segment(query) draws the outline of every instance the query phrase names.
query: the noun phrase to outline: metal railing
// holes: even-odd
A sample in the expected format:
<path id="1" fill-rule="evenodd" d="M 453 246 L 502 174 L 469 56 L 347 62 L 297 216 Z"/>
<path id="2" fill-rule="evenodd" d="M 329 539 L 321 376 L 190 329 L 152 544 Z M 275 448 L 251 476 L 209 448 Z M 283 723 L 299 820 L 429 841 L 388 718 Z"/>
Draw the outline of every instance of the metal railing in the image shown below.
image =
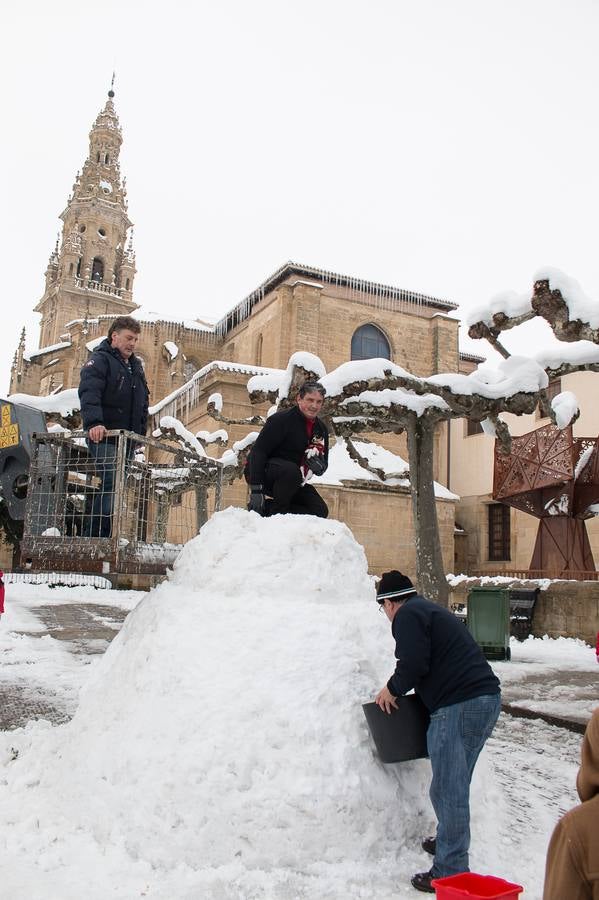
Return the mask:
<path id="1" fill-rule="evenodd" d="M 208 517 L 208 507 L 219 509 L 222 490 L 222 465 L 216 460 L 198 456 L 190 450 L 125 431 L 112 431 L 98 444 L 87 444 L 85 432 L 34 434 L 21 554 L 24 567 L 39 570 L 115 573 L 163 574 L 174 561 L 184 544 L 197 533 Z M 209 490 L 214 490 L 214 501 L 209 505 Z"/>
<path id="2" fill-rule="evenodd" d="M 582 581 L 592 581 L 599 580 L 599 571 L 595 570 L 586 571 L 582 570 L 570 570 L 566 571 L 560 570 L 538 569 L 508 569 L 502 570 L 496 569 L 492 570 L 474 569 L 469 573 L 471 577 L 486 577 L 501 576 L 509 577 L 520 580 L 528 580 L 551 579 Z"/>
<path id="3" fill-rule="evenodd" d="M 122 294 L 122 289 L 114 285 L 105 283 L 91 278 L 87 279 L 75 276 L 74 282 L 76 287 L 81 289 L 90 290 L 101 293 L 105 293 L 120 297 Z"/>

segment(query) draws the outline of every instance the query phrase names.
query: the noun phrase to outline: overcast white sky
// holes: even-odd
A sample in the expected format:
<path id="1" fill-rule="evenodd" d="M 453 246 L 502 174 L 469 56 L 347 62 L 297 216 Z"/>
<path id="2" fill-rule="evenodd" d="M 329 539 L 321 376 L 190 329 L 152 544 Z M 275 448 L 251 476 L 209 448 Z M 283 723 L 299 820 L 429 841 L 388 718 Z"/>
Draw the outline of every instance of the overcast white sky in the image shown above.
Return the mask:
<path id="1" fill-rule="evenodd" d="M 3 205 L 0 219 L 3 283 L 0 390 L 7 390 L 10 366 L 22 325 L 27 327 L 29 348 L 38 347 L 38 316 L 30 312 L 43 292 L 44 272 L 75 175 L 87 156 L 89 129 L 105 101 L 113 68 L 117 71 L 115 103 L 124 135 L 120 166 L 128 181 L 129 214 L 135 225 L 138 272 L 134 299 L 146 310 L 184 318 L 219 317 L 288 259 L 451 299 L 467 307 L 507 288 L 526 291 L 537 268 L 551 264 L 578 278 L 588 295 L 599 297 L 596 215 L 599 190 L 599 121 L 597 113 L 599 3 L 594 0 L 336 0 L 106 1 L 96 4 L 58 0 L 25 0 L 2 7 L 3 138 L 0 144 Z"/>

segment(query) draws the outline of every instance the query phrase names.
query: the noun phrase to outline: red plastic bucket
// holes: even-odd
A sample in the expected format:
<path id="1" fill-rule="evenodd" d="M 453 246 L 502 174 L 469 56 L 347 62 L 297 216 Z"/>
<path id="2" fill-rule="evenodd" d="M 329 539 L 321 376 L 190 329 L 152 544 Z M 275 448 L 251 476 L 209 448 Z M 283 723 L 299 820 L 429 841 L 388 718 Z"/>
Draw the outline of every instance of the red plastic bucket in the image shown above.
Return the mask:
<path id="1" fill-rule="evenodd" d="M 472 900 L 518 900 L 518 895 L 524 888 L 520 885 L 511 883 L 503 879 L 492 876 L 467 872 L 451 876 L 431 880 L 431 885 L 435 888 L 437 900 L 464 900 L 468 898 Z"/>

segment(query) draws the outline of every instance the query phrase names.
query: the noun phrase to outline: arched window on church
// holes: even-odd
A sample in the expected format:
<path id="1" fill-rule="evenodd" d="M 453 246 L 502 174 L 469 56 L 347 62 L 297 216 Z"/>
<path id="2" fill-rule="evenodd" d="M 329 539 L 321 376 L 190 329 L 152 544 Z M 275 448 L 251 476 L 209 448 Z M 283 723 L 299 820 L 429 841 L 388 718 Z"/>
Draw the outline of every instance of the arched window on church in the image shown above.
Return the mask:
<path id="1" fill-rule="evenodd" d="M 128 278 L 127 277 L 125 285 L 125 289 L 128 291 L 130 288 L 130 279 Z"/>
<path id="2" fill-rule="evenodd" d="M 256 365 L 262 365 L 263 340 L 263 336 L 261 332 L 258 336 L 256 344 Z"/>
<path id="3" fill-rule="evenodd" d="M 97 282 L 102 282 L 104 277 L 104 263 L 101 258 L 95 257 L 92 263 L 91 280 Z"/>
<path id="4" fill-rule="evenodd" d="M 186 357 L 184 364 L 184 377 L 187 382 L 192 378 L 195 373 L 199 369 L 199 365 L 196 360 L 192 358 Z"/>
<path id="5" fill-rule="evenodd" d="M 77 263 L 76 277 L 80 277 L 81 275 L 81 271 L 82 259 L 83 258 L 79 257 Z"/>
<path id="6" fill-rule="evenodd" d="M 376 358 L 382 358 L 391 359 L 391 354 L 389 342 L 382 331 L 376 326 L 372 324 L 366 324 L 357 329 L 352 338 L 351 345 L 351 360 L 358 360 Z"/>
<path id="7" fill-rule="evenodd" d="M 107 166 L 109 163 L 109 154 L 107 153 L 106 152 L 104 161 Z"/>
<path id="8" fill-rule="evenodd" d="M 100 160 L 100 153 L 98 150 L 97 155 L 97 161 L 99 164 Z"/>

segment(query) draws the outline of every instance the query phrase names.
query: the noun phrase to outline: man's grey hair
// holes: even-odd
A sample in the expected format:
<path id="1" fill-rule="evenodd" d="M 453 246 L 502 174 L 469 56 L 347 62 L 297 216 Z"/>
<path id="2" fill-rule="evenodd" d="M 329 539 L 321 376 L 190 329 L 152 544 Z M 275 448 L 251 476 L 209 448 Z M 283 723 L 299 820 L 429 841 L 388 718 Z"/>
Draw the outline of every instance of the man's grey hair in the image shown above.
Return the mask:
<path id="1" fill-rule="evenodd" d="M 303 383 L 298 392 L 298 396 L 302 398 L 308 393 L 319 392 L 323 398 L 326 396 L 326 390 L 324 386 L 319 382 L 314 380 L 310 380 Z"/>

